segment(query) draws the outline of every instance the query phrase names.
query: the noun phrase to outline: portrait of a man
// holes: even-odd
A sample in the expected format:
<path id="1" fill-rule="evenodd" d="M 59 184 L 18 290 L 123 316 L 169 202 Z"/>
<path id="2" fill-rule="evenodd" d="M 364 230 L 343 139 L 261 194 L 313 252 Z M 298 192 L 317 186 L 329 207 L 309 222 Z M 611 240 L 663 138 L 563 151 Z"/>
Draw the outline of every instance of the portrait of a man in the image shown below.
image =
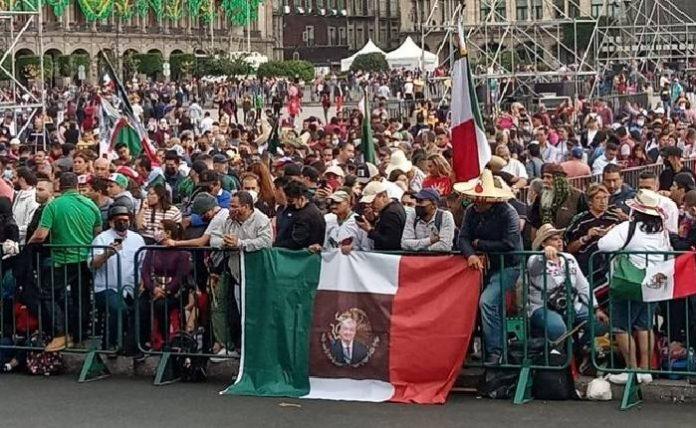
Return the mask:
<path id="1" fill-rule="evenodd" d="M 338 330 L 338 338 L 331 343 L 331 354 L 333 363 L 341 366 L 348 365 L 354 365 L 360 363 L 368 357 L 368 347 L 356 339 L 357 323 L 353 318 L 345 318 L 340 322 Z"/>

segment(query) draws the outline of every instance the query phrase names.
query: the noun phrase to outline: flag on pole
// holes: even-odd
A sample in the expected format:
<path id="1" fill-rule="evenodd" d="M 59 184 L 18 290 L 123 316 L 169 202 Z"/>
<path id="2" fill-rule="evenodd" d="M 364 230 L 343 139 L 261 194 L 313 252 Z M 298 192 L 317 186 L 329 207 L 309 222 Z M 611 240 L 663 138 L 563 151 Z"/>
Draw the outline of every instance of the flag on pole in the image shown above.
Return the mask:
<path id="1" fill-rule="evenodd" d="M 491 159 L 491 150 L 484 129 L 482 117 L 480 112 L 474 83 L 466 50 L 462 27 L 460 22 L 459 28 L 460 50 L 462 57 L 454 63 L 452 70 L 451 135 L 453 151 L 453 167 L 457 181 L 466 181 L 480 176 L 481 172 Z"/>
<path id="2" fill-rule="evenodd" d="M 124 130 L 124 137 L 129 138 L 126 142 L 131 148 L 131 154 L 144 152 L 153 165 L 159 165 L 160 162 L 156 155 L 156 149 L 149 139 L 147 131 L 135 114 L 128 98 L 128 95 L 123 85 L 117 76 L 108 58 L 104 53 L 100 51 L 101 56 L 104 60 L 108 77 L 115 90 L 115 92 L 121 103 L 121 109 L 127 125 L 135 134 L 124 128 L 125 124 L 121 127 L 115 137 L 119 137 L 120 131 Z M 122 141 L 112 139 L 111 143 L 118 143 Z"/>
<path id="3" fill-rule="evenodd" d="M 276 249 L 244 254 L 242 262 L 242 352 L 239 373 L 235 383 L 224 392 L 239 395 L 282 396 L 357 401 L 388 401 L 418 403 L 444 403 L 460 370 L 475 326 L 481 277 L 480 271 L 468 268 L 461 256 L 406 256 L 361 252 L 344 255 L 339 251 L 324 252 L 320 255 Z M 270 316 L 267 308 L 274 308 Z"/>
<path id="4" fill-rule="evenodd" d="M 371 124 L 371 116 L 369 104 L 369 97 L 367 88 L 364 88 L 363 97 L 359 103 L 359 107 L 363 114 L 361 148 L 365 161 L 376 165 L 377 163 Z"/>

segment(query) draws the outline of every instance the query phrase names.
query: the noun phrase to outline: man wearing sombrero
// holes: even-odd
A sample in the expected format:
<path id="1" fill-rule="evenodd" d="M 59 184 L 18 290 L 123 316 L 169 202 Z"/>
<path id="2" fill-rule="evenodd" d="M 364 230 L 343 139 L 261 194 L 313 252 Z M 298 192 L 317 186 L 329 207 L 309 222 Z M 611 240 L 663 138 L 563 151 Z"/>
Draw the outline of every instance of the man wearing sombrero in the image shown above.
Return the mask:
<path id="1" fill-rule="evenodd" d="M 458 240 L 459 247 L 467 258 L 470 267 L 480 270 L 485 268 L 483 260 L 478 254 L 486 254 L 489 262 L 484 279 L 484 289 L 479 302 L 480 307 L 487 364 L 499 364 L 504 340 L 501 334 L 503 320 L 502 303 L 504 299 L 504 292 L 513 287 L 519 276 L 519 257 L 513 253 L 523 249 L 519 225 L 519 215 L 506 201 L 514 197 L 513 193 L 500 177 L 494 177 L 490 170 L 484 170 L 479 178 L 463 183 L 454 184 L 454 190 L 473 202 L 466 208 Z"/>

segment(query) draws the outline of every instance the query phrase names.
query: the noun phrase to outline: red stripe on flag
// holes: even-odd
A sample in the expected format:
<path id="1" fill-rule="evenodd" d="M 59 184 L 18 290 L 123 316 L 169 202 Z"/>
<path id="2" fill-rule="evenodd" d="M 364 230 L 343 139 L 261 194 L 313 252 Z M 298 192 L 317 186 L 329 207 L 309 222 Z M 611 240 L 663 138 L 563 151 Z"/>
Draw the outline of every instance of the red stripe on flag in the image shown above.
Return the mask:
<path id="1" fill-rule="evenodd" d="M 482 169 L 479 163 L 479 156 L 475 120 L 471 119 L 452 128 L 453 166 L 457 182 L 472 180 L 480 175 Z"/>
<path id="2" fill-rule="evenodd" d="M 389 380 L 396 390 L 390 401 L 432 404 L 444 403 L 462 367 L 475 325 L 481 280 L 481 273 L 467 267 L 466 261 L 460 256 L 440 256 L 434 257 L 402 256 L 399 268 L 399 287 L 392 306 L 390 333 Z"/>
<path id="3" fill-rule="evenodd" d="M 691 252 L 678 256 L 675 260 L 675 270 L 674 287 L 672 299 L 688 297 L 696 294 L 696 252 Z"/>

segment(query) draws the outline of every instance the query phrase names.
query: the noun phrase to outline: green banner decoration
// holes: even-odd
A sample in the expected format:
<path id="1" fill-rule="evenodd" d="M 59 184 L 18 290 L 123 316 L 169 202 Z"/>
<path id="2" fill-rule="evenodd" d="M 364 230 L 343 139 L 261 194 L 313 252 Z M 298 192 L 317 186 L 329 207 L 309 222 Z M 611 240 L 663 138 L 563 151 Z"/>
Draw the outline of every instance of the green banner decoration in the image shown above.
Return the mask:
<path id="1" fill-rule="evenodd" d="M 129 19 L 135 14 L 136 8 L 135 0 L 114 0 L 114 12 L 116 16 L 120 18 L 125 20 Z"/>
<path id="2" fill-rule="evenodd" d="M 188 0 L 187 3 L 187 8 L 189 16 L 195 18 L 199 17 L 201 9 L 202 4 L 205 0 Z"/>
<path id="3" fill-rule="evenodd" d="M 148 3 L 156 18 L 158 22 L 161 21 L 164 15 L 164 0 L 148 0 Z"/>
<path id="4" fill-rule="evenodd" d="M 70 4 L 70 0 L 46 0 L 47 4 L 52 7 L 54 13 L 57 17 L 61 17 L 62 16 L 69 5 Z"/>
<path id="5" fill-rule="evenodd" d="M 183 6 L 184 0 L 164 0 L 164 16 L 168 19 L 175 21 L 180 19 L 183 14 L 184 4 Z"/>
<path id="6" fill-rule="evenodd" d="M 258 18 L 258 9 L 260 2 L 259 0 L 223 0 L 221 5 L 228 19 L 233 23 L 237 25 L 247 25 L 248 22 L 256 21 Z"/>
<path id="7" fill-rule="evenodd" d="M 149 5 L 147 0 L 134 0 L 135 2 L 135 6 L 136 12 L 138 16 L 143 17 L 147 16 L 149 9 Z"/>
<path id="8" fill-rule="evenodd" d="M 106 19 L 112 12 L 114 4 L 114 0 L 78 0 L 81 9 L 87 21 L 91 22 L 94 21 Z"/>

